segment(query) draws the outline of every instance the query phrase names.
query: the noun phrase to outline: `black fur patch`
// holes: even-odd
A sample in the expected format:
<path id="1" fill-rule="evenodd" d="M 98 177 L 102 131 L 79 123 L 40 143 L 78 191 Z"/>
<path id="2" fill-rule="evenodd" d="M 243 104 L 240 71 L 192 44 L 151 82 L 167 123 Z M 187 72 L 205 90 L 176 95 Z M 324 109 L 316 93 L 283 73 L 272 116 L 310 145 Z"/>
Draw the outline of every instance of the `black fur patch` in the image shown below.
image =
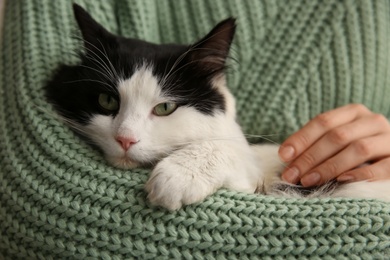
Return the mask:
<path id="1" fill-rule="evenodd" d="M 217 111 L 225 112 L 225 101 L 223 96 L 216 88 L 212 87 L 211 81 L 222 75 L 225 68 L 225 62 L 234 33 L 235 29 L 234 19 L 229 19 L 220 23 L 202 40 L 190 46 L 171 44 L 165 44 L 159 45 L 135 39 L 130 39 L 114 35 L 107 31 L 99 24 L 82 8 L 75 4 L 74 9 L 75 16 L 83 36 L 85 50 L 81 57 L 81 64 L 73 66 L 64 65 L 60 67 L 53 78 L 46 87 L 46 97 L 58 110 L 64 116 L 73 119 L 82 124 L 87 124 L 91 116 L 98 113 L 116 115 L 118 111 L 108 112 L 103 110 L 98 103 L 98 97 L 100 93 L 107 92 L 117 97 L 120 103 L 117 87 L 118 80 L 131 78 L 136 69 L 146 64 L 153 67 L 153 72 L 162 85 L 162 91 L 177 101 L 179 106 L 190 106 L 207 115 L 212 115 Z"/>

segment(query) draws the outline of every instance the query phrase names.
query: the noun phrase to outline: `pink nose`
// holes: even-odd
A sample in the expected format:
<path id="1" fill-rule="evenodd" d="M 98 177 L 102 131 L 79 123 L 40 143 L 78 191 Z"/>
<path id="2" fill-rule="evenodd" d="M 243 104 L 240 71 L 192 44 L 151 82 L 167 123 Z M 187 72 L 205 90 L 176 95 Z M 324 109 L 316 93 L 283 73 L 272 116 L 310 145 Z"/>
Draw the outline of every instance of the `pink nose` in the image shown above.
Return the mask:
<path id="1" fill-rule="evenodd" d="M 122 148 L 126 151 L 134 144 L 138 142 L 135 138 L 131 137 L 116 136 L 118 137 L 115 138 L 117 142 L 121 145 Z"/>

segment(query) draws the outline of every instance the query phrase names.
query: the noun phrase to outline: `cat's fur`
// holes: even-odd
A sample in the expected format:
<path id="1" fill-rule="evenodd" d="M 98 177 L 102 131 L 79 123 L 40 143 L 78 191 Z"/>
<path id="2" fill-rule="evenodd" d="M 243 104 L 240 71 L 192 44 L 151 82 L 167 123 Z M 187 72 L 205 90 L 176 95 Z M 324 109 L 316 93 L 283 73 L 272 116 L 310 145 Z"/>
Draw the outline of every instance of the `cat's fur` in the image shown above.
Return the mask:
<path id="1" fill-rule="evenodd" d="M 71 66 L 63 65 L 46 88 L 46 95 L 49 100 L 70 125 L 97 145 L 111 164 L 125 169 L 153 164 L 154 168 L 146 185 L 149 200 L 154 204 L 173 210 L 185 205 L 201 201 L 221 187 L 249 193 L 259 192 L 269 194 L 280 194 L 288 196 L 302 196 L 291 185 L 281 184 L 280 175 L 283 165 L 278 158 L 276 145 L 249 146 L 236 120 L 235 102 L 226 85 L 224 72 L 226 60 L 235 30 L 235 19 L 228 19 L 220 23 L 201 40 L 190 46 L 171 44 L 158 45 L 135 39 L 129 39 L 111 34 L 100 25 L 80 6 L 74 5 L 75 16 L 83 36 L 85 51 L 81 56 L 81 65 Z M 315 196 L 378 198 L 390 200 L 390 182 L 363 182 L 334 186 L 334 189 L 320 190 L 308 196 Z M 101 106 L 98 101 L 102 92 L 118 100 L 119 105 L 117 109 L 108 111 Z M 178 106 L 170 115 L 158 116 L 153 112 L 157 104 L 173 103 Z"/>

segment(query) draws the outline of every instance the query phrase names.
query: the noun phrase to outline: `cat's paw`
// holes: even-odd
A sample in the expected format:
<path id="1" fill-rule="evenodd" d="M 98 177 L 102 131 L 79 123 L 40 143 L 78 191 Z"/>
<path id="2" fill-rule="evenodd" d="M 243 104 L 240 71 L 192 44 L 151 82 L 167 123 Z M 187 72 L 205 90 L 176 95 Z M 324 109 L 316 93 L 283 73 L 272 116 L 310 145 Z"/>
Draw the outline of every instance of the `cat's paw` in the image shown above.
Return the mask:
<path id="1" fill-rule="evenodd" d="M 160 206 L 172 210 L 176 210 L 180 208 L 184 205 L 187 205 L 202 201 L 209 195 L 216 191 L 218 187 L 209 173 L 204 173 L 202 168 L 195 167 L 191 164 L 175 162 L 171 160 L 164 160 L 157 164 L 146 184 L 145 188 L 148 193 L 148 200 L 154 205 Z"/>

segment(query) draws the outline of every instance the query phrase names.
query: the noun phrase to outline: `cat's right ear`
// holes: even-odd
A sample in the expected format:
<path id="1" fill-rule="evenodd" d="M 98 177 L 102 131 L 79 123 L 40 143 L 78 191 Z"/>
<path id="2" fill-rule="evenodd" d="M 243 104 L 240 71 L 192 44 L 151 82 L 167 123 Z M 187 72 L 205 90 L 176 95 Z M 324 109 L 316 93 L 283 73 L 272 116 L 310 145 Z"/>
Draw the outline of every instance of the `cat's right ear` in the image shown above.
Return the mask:
<path id="1" fill-rule="evenodd" d="M 190 52 L 190 57 L 193 63 L 198 65 L 198 67 L 205 71 L 209 74 L 213 75 L 217 75 L 221 73 L 225 68 L 226 59 L 227 59 L 230 47 L 235 33 L 236 24 L 234 18 L 228 18 L 218 24 L 202 39 L 195 44 L 191 46 Z"/>
<path id="2" fill-rule="evenodd" d="M 73 4 L 73 9 L 75 17 L 83 38 L 85 47 L 87 52 L 97 49 L 102 50 L 100 49 L 104 48 L 103 44 L 108 44 L 106 43 L 114 42 L 114 38 L 112 34 L 106 30 L 103 26 L 96 22 L 86 10 L 77 4 Z"/>

